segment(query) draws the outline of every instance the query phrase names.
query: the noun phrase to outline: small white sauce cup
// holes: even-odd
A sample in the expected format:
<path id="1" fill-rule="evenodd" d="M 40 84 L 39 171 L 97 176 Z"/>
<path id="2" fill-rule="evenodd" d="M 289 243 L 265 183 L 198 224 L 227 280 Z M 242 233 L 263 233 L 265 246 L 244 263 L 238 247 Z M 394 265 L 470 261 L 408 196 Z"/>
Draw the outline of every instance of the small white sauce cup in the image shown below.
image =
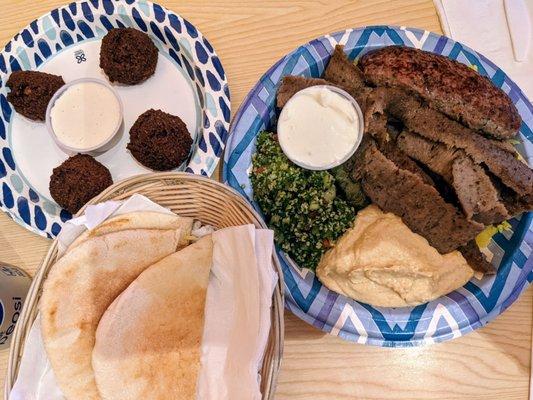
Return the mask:
<path id="1" fill-rule="evenodd" d="M 359 119 L 358 134 L 356 139 L 346 156 L 328 165 L 319 167 L 305 164 L 298 160 L 293 159 L 280 142 L 280 145 L 285 155 L 295 164 L 305 169 L 312 170 L 329 170 L 346 162 L 355 152 L 359 146 L 362 140 L 364 129 L 364 119 L 362 111 L 357 101 L 347 92 L 335 86 L 329 85 L 317 85 L 309 87 L 311 88 L 323 88 L 331 90 L 331 91 L 340 95 L 352 104 Z M 287 102 L 284 107 L 286 107 L 293 99 L 297 94 L 309 88 L 306 88 L 295 93 Z"/>
<path id="2" fill-rule="evenodd" d="M 123 104 L 120 97 L 115 89 L 105 81 L 95 78 L 81 78 L 69 82 L 62 86 L 52 97 L 47 107 L 45 123 L 50 134 L 57 145 L 66 153 L 70 155 L 78 154 L 78 153 L 95 155 L 106 151 L 110 149 L 114 143 L 114 139 L 117 135 L 123 122 Z M 106 87 L 114 95 L 118 102 L 120 115 L 116 126 L 112 134 L 97 145 L 85 148 L 79 148 L 70 146 L 64 143 L 59 139 L 54 131 L 51 116 L 51 112 L 57 99 L 69 88 L 75 85 L 89 82 L 96 83 Z"/>

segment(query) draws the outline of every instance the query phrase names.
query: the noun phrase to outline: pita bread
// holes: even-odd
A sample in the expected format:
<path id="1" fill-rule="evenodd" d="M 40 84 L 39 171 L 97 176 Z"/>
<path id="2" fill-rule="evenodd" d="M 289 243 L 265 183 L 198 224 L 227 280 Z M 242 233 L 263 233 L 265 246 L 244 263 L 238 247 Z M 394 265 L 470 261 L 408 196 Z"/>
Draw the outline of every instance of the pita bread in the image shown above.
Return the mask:
<path id="1" fill-rule="evenodd" d="M 83 233 L 68 247 L 67 252 L 80 244 L 90 238 L 97 237 L 108 233 L 131 229 L 181 229 L 181 233 L 179 247 L 187 246 L 189 243 L 189 238 L 191 234 L 193 218 L 183 217 L 173 214 L 167 214 L 159 212 L 143 211 L 119 215 L 108 219 L 94 228 Z"/>
<path id="2" fill-rule="evenodd" d="M 196 386 L 200 365 L 200 347 L 204 323 L 204 308 L 212 260 L 212 240 L 210 234 L 182 250 L 167 257 L 144 271 L 113 303 L 104 314 L 98 326 L 93 354 L 93 366 L 98 389 L 103 399 L 124 400 L 188 400 L 196 398 Z"/>
<path id="3" fill-rule="evenodd" d="M 61 258 L 52 268 L 45 282 L 40 307 L 42 318 L 42 332 L 44 344 L 57 381 L 67 400 L 93 400 L 100 399 L 94 379 L 91 361 L 91 355 L 94 345 L 96 328 L 101 317 L 112 302 L 144 269 L 161 259 L 176 251 L 180 231 L 172 230 L 125 230 L 88 239 Z"/>

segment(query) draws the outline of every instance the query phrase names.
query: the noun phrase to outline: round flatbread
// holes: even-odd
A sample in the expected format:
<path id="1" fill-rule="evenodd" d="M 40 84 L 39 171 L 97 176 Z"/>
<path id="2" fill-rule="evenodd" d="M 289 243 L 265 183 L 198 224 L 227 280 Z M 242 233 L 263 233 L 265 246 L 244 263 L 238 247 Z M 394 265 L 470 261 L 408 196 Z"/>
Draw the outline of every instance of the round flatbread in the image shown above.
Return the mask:
<path id="1" fill-rule="evenodd" d="M 52 268 L 45 282 L 40 307 L 42 318 L 42 332 L 44 344 L 57 381 L 67 400 L 101 400 L 96 387 L 91 361 L 91 356 L 94 345 L 96 328 L 104 312 L 117 296 L 147 267 L 176 251 L 180 234 L 179 230 L 155 230 L 124 230 L 88 239 L 61 258 Z"/>
<path id="2" fill-rule="evenodd" d="M 146 211 L 138 211 L 115 216 L 106 220 L 94 228 L 86 231 L 82 234 L 68 247 L 67 252 L 88 239 L 110 233 L 130 229 L 181 229 L 181 234 L 179 241 L 179 246 L 182 247 L 189 244 L 193 220 L 192 218 L 158 212 Z"/>
<path id="3" fill-rule="evenodd" d="M 200 346 L 204 323 L 204 311 L 206 295 L 212 261 L 212 240 L 210 235 L 167 257 L 145 270 L 113 303 L 104 314 L 98 326 L 93 354 L 93 366 L 98 389 L 103 399 L 124 400 L 188 400 L 196 398 L 196 386 L 200 365 Z"/>

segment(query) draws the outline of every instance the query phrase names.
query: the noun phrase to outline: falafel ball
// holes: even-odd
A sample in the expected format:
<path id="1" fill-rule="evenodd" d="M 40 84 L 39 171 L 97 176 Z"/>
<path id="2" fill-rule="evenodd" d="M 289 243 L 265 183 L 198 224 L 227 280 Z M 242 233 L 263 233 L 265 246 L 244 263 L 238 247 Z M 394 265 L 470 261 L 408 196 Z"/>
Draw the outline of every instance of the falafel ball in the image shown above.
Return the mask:
<path id="1" fill-rule="evenodd" d="M 86 154 L 78 154 L 69 158 L 60 165 L 54 169 L 50 181 L 49 189 L 54 200 L 62 207 L 73 214 L 79 211 L 81 207 L 94 197 L 113 184 L 113 181 L 109 170 L 91 156 Z"/>
<path id="2" fill-rule="evenodd" d="M 158 56 L 158 50 L 150 38 L 147 34 L 133 28 L 116 28 L 109 31 L 103 38 L 100 51 L 100 66 L 106 74 L 111 82 L 118 82 L 123 84 L 132 85 L 142 82 L 154 74 L 156 68 Z"/>
<path id="3" fill-rule="evenodd" d="M 35 71 L 15 71 L 10 76 L 6 84 L 11 90 L 7 96 L 8 101 L 12 104 L 16 111 L 28 118 L 34 120 L 44 121 L 48 104 L 57 90 L 65 84 L 64 80 L 61 76 Z"/>
<path id="4" fill-rule="evenodd" d="M 177 116 L 172 115 L 159 110 L 150 109 L 139 116 L 130 130 L 130 141 L 127 147 L 135 158 L 143 165 L 154 170 L 162 171 L 174 169 L 180 165 L 187 159 L 193 142 L 185 123 Z"/>

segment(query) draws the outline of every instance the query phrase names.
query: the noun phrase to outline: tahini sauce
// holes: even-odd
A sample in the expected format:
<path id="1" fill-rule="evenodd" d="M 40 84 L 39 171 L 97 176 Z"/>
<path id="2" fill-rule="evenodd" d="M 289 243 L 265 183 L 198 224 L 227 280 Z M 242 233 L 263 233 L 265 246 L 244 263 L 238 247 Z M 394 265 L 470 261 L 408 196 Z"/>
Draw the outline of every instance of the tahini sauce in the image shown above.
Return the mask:
<path id="1" fill-rule="evenodd" d="M 346 97 L 326 87 L 318 86 L 304 89 L 295 94 L 283 108 L 278 121 L 277 132 L 280 144 L 285 154 L 298 165 L 312 169 L 327 169 L 338 165 L 353 153 L 362 133 L 362 121 L 353 103 Z"/>
<path id="2" fill-rule="evenodd" d="M 121 117 L 120 104 L 113 91 L 106 86 L 95 82 L 80 82 L 68 88 L 58 97 L 50 111 L 50 117 L 52 128 L 58 140 L 68 147 L 81 150 L 93 148 L 103 143 L 115 133 L 120 123 Z"/>

